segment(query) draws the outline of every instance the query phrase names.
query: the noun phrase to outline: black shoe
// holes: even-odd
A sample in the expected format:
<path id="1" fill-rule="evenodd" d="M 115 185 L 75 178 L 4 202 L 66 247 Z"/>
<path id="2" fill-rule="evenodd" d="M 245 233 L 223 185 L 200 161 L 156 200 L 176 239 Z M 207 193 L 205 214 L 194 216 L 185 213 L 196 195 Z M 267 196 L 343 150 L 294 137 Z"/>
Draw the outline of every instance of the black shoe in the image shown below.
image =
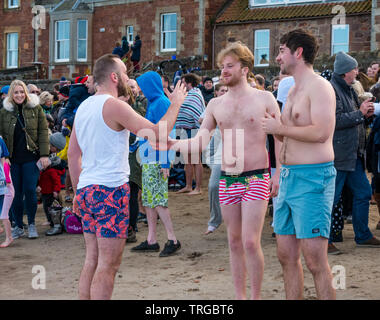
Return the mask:
<path id="1" fill-rule="evenodd" d="M 343 242 L 343 238 L 342 231 L 338 231 L 340 232 L 337 232 L 333 234 L 332 233 L 331 241 L 334 242 Z"/>
<path id="2" fill-rule="evenodd" d="M 173 240 L 168 240 L 166 244 L 165 245 L 164 249 L 160 252 L 159 256 L 161 257 L 165 257 L 169 256 L 173 254 L 181 248 L 181 245 L 179 241 L 177 239 L 177 243 L 175 245 Z"/>
<path id="3" fill-rule="evenodd" d="M 136 234 L 132 227 L 128 228 L 128 235 L 126 241 L 126 243 L 133 243 L 137 242 L 137 239 Z"/>
<path id="4" fill-rule="evenodd" d="M 140 252 L 158 252 L 160 248 L 159 244 L 158 243 L 152 244 L 148 244 L 148 241 L 144 241 L 139 245 L 135 247 L 131 248 L 131 251 Z"/>

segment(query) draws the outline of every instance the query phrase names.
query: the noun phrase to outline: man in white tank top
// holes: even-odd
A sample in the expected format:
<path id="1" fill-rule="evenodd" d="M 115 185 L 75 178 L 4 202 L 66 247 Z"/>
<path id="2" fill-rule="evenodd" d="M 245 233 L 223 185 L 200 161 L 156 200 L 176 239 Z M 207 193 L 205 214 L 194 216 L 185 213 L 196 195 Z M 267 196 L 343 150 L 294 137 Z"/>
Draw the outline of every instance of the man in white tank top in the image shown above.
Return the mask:
<path id="1" fill-rule="evenodd" d="M 94 78 L 97 88 L 97 93 L 83 102 L 77 111 L 69 145 L 68 156 L 69 167 L 74 191 L 76 195 L 74 201 L 74 210 L 82 219 L 86 249 L 86 256 L 79 282 L 79 299 L 110 299 L 112 295 L 115 275 L 120 265 L 126 240 L 129 221 L 129 189 L 128 180 L 130 171 L 128 159 L 129 151 L 129 132 L 148 139 L 150 143 L 166 143 L 168 134 L 174 126 L 180 108 L 186 95 L 186 89 L 178 83 L 171 99 L 171 105 L 163 118 L 155 125 L 138 114 L 126 103 L 117 98 L 126 95 L 126 84 L 128 80 L 126 65 L 116 56 L 108 54 L 98 59 L 94 67 Z"/>

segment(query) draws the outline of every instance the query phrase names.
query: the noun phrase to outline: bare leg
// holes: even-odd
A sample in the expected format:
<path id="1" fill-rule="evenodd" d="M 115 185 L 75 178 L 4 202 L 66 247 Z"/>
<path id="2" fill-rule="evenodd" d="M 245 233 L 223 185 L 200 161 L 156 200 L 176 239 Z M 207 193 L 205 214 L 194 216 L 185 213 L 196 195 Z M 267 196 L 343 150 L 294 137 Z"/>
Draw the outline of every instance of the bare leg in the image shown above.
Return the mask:
<path id="1" fill-rule="evenodd" d="M 116 273 L 120 266 L 122 258 L 123 251 L 126 242 L 125 239 L 118 239 L 98 238 L 98 250 L 99 254 L 98 259 L 98 264 L 93 279 L 91 289 L 91 300 L 107 300 L 111 299 L 114 286 L 114 281 Z"/>
<path id="2" fill-rule="evenodd" d="M 145 209 L 145 208 L 142 204 L 142 191 L 140 188 L 138 194 L 139 211 L 140 212 L 146 214 Z"/>
<path id="3" fill-rule="evenodd" d="M 79 283 L 79 300 L 87 300 L 91 299 L 90 292 L 91 284 L 97 267 L 98 259 L 98 247 L 96 237 L 94 234 L 84 233 L 84 236 L 86 248 L 86 256 L 84 265 L 80 276 Z"/>
<path id="4" fill-rule="evenodd" d="M 332 285 L 332 275 L 328 260 L 327 252 L 328 238 L 318 237 L 317 238 L 307 239 L 302 239 L 301 244 L 302 252 L 304 256 L 306 264 L 313 276 L 317 294 L 318 299 L 325 300 L 336 300 L 336 293 Z"/>
<path id="5" fill-rule="evenodd" d="M 285 287 L 286 299 L 291 300 L 299 300 L 303 299 L 303 289 L 304 285 L 303 280 L 303 270 L 300 257 L 301 253 L 300 241 L 296 239 L 295 235 L 280 235 L 276 234 L 277 244 L 277 254 L 283 270 L 284 286 Z"/>
<path id="6" fill-rule="evenodd" d="M 261 246 L 261 237 L 268 201 L 260 200 L 254 201 L 242 202 L 242 237 L 243 245 L 247 262 L 247 268 L 250 279 L 251 289 L 251 299 L 256 300 L 261 299 L 261 289 L 264 272 L 264 257 Z"/>
<path id="7" fill-rule="evenodd" d="M 195 167 L 195 176 L 196 184 L 195 188 L 191 193 L 190 191 L 189 195 L 194 195 L 201 194 L 201 187 L 203 171 L 203 165 L 201 164 L 197 164 L 193 166 Z"/>
<path id="8" fill-rule="evenodd" d="M 221 209 L 223 218 L 226 224 L 229 244 L 230 256 L 230 261 L 231 269 L 235 290 L 236 299 L 242 300 L 246 299 L 246 260 L 243 246 L 242 237 L 242 226 L 241 207 L 239 203 L 235 205 L 221 205 Z"/>
<path id="9" fill-rule="evenodd" d="M 4 219 L 3 222 L 4 227 L 6 236 L 6 238 L 5 240 L 0 246 L 2 248 L 8 247 L 13 241 L 11 230 L 11 225 L 9 219 Z"/>
<path id="10" fill-rule="evenodd" d="M 190 164 L 186 164 L 184 169 L 185 169 L 186 182 L 186 186 L 183 188 L 177 191 L 176 193 L 180 193 L 191 192 L 192 190 L 193 172 L 194 171 L 193 168 L 194 165 Z M 190 157 L 187 158 L 190 159 Z"/>
<path id="11" fill-rule="evenodd" d="M 164 226 L 167 233 L 168 240 L 173 240 L 175 244 L 177 241 L 174 231 L 171 218 L 170 212 L 168 208 L 169 207 L 165 207 L 159 206 L 155 208 Z"/>
<path id="12" fill-rule="evenodd" d="M 148 224 L 148 234 L 147 238 L 148 244 L 153 244 L 157 243 L 157 213 L 156 208 L 143 207 L 145 208 Z"/>

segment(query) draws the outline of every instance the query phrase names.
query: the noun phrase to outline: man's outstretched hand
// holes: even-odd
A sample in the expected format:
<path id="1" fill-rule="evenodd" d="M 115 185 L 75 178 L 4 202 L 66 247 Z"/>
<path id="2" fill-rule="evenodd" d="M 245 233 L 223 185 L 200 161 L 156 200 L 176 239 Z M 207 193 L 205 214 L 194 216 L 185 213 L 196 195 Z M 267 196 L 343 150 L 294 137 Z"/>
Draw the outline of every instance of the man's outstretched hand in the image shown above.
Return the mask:
<path id="1" fill-rule="evenodd" d="M 178 81 L 173 92 L 171 94 L 167 89 L 165 92 L 168 96 L 171 103 L 177 105 L 181 106 L 183 103 L 187 95 L 187 91 L 185 85 L 180 82 L 182 81 Z"/>

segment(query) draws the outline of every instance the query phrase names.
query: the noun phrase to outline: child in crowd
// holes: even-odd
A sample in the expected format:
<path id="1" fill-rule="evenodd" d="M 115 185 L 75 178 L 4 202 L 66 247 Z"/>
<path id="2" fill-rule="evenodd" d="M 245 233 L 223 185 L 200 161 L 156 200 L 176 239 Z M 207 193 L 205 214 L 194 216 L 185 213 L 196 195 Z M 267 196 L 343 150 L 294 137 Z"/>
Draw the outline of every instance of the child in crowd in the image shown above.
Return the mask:
<path id="1" fill-rule="evenodd" d="M 0 155 L 1 159 L 0 174 L 0 209 L 1 213 L 0 216 L 0 220 L 2 220 L 3 224 L 5 230 L 6 238 L 4 242 L 0 244 L 0 248 L 4 248 L 9 246 L 13 240 L 11 230 L 11 226 L 8 214 L 14 197 L 14 190 L 12 182 L 10 175 L 10 168 L 9 164 L 5 161 L 5 157 L 9 157 L 9 153 L 7 148 L 2 138 L 0 136 Z M 2 233 L 4 229 L 0 229 L 0 233 Z"/>
<path id="2" fill-rule="evenodd" d="M 49 158 L 51 162 L 51 164 L 48 168 L 41 172 L 40 176 L 39 183 L 43 207 L 47 220 L 43 225 L 49 225 L 53 228 L 54 224 L 49 213 L 49 209 L 52 205 L 54 201 L 59 199 L 59 193 L 62 188 L 61 177 L 65 171 L 65 166 L 56 155 L 57 152 L 61 150 L 65 147 L 66 141 L 65 137 L 59 132 L 58 132 L 51 135 L 49 139 L 50 143 L 50 154 Z"/>

